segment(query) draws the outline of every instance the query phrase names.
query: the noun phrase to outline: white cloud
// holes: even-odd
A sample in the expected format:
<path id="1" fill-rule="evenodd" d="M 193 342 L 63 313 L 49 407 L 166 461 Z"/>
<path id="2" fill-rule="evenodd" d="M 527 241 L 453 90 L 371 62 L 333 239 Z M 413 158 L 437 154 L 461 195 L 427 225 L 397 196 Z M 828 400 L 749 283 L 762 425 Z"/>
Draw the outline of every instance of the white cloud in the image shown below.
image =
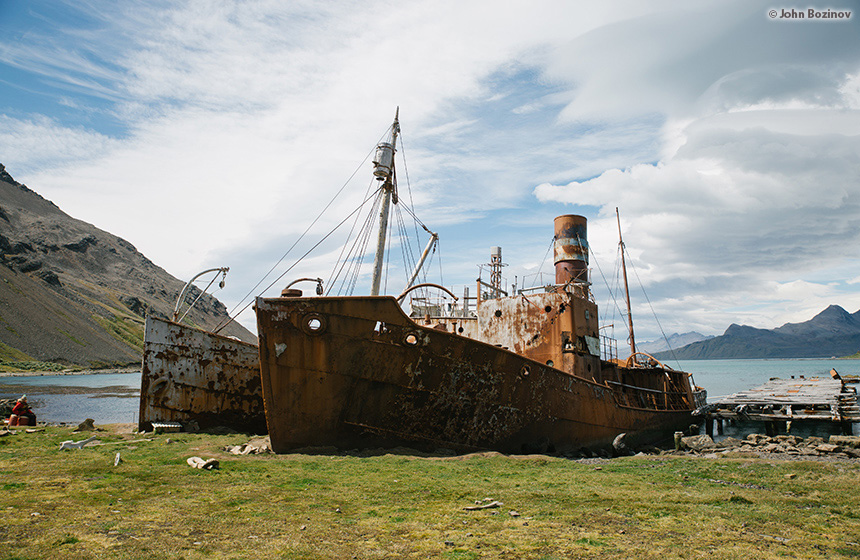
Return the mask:
<path id="1" fill-rule="evenodd" d="M 458 261 L 457 282 L 470 282 L 489 245 L 503 245 L 514 270 L 523 273 L 543 256 L 553 215 L 575 211 L 589 214 L 591 239 L 602 265 L 611 266 L 615 244 L 614 206 L 621 207 L 626 237 L 644 282 L 677 325 L 714 333 L 741 319 L 760 327 L 823 303 L 856 302 L 846 259 L 857 242 L 860 106 L 860 47 L 856 21 L 791 23 L 769 20 L 764 2 L 561 2 L 477 1 L 342 3 L 255 1 L 236 5 L 208 0 L 165 2 L 67 4 L 93 20 L 88 27 L 69 27 L 61 18 L 29 42 L 0 41 L 0 60 L 61 90 L 63 108 L 87 119 L 64 121 L 66 113 L 0 116 L 0 158 L 12 174 L 72 214 L 126 238 L 176 276 L 187 277 L 208 266 L 232 266 L 225 298 L 229 305 L 272 264 L 357 168 L 400 106 L 410 182 L 423 220 L 441 233 L 447 257 Z M 349 192 L 314 230 L 319 236 L 360 201 L 370 180 L 367 162 Z M 116 120 L 122 132 L 96 132 L 95 112 Z"/>

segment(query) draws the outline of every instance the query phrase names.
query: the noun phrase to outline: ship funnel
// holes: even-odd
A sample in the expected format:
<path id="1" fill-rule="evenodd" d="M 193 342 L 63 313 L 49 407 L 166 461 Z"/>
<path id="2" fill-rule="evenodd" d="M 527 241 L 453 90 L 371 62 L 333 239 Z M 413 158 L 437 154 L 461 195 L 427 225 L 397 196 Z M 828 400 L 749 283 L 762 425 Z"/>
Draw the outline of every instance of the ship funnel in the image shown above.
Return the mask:
<path id="1" fill-rule="evenodd" d="M 554 260 L 556 271 L 556 284 L 565 284 L 572 280 L 587 281 L 588 256 L 587 233 L 587 221 L 585 217 L 578 215 L 564 215 L 554 218 Z"/>

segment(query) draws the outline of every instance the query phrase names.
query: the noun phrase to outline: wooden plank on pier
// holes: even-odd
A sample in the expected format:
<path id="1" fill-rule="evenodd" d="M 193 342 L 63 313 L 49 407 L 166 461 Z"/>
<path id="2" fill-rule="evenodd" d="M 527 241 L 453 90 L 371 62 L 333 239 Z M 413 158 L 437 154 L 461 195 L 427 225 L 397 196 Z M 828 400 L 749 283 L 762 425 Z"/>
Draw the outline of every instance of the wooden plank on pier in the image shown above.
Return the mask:
<path id="1" fill-rule="evenodd" d="M 837 422 L 860 422 L 860 409 L 858 409 L 856 391 L 852 388 L 846 387 L 842 380 L 837 379 L 811 377 L 813 378 L 784 379 L 774 378 L 761 386 L 725 397 L 714 403 L 710 416 L 717 418 L 745 418 L 768 421 L 775 420 L 798 420 L 802 419 L 827 420 Z"/>

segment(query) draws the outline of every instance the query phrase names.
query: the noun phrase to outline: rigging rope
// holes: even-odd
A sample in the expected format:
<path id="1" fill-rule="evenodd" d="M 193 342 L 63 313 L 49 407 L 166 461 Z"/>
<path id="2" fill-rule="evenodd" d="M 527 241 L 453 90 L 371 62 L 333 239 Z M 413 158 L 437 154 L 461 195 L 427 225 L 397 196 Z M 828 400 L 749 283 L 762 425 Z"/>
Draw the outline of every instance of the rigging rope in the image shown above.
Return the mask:
<path id="1" fill-rule="evenodd" d="M 363 207 L 371 198 L 367 198 L 352 212 L 323 237 L 298 259 L 294 264 L 289 267 L 277 278 L 259 293 L 264 293 L 278 282 L 300 262 L 334 233 L 341 226 Z M 228 324 L 234 320 L 232 316 L 229 320 L 217 329 L 213 331 L 216 334 Z M 252 303 L 250 300 L 236 315 L 240 314 L 246 310 Z"/>
<path id="2" fill-rule="evenodd" d="M 230 323 L 234 321 L 234 317 L 245 311 L 250 304 L 244 306 L 238 314 L 235 313 L 236 309 L 248 298 L 252 295 L 255 291 L 265 280 L 283 261 L 305 236 L 341 194 L 354 177 L 375 151 L 375 146 L 369 152 L 334 196 L 323 209 L 320 213 L 292 245 L 260 280 L 234 307 L 228 314 L 228 320 L 218 325 L 213 331 L 216 334 Z M 387 128 L 385 133 L 383 133 L 377 143 L 383 139 L 387 133 Z M 267 288 L 260 293 L 266 292 Z"/>

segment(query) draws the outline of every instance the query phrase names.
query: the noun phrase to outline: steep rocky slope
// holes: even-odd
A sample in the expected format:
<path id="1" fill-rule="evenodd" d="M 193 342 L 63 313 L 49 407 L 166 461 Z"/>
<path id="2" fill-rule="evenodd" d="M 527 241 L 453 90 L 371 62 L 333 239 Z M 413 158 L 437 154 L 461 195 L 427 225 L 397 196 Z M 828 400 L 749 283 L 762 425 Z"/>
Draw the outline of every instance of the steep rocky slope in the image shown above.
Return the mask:
<path id="1" fill-rule="evenodd" d="M 139 362 L 141 358 L 144 318 L 146 314 L 168 317 L 184 284 L 150 261 L 129 242 L 69 216 L 52 203 L 13 179 L 0 163 L 0 360 L 34 360 L 92 367 Z M 206 329 L 214 328 L 227 314 L 225 306 L 213 297 L 205 294 L 185 320 Z M 239 324 L 233 322 L 221 333 L 254 342 L 256 338 Z M 195 286 L 186 296 L 187 304 L 196 299 L 200 292 Z"/>

